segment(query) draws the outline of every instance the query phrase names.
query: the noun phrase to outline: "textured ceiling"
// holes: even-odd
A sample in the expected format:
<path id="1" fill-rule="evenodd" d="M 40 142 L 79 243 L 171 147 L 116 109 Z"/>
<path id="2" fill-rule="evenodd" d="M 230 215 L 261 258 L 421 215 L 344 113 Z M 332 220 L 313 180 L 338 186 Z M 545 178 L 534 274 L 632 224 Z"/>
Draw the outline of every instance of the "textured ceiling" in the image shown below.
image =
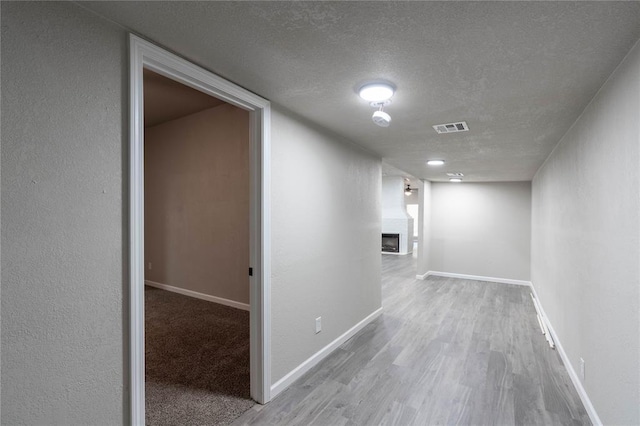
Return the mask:
<path id="1" fill-rule="evenodd" d="M 468 181 L 530 180 L 537 169 L 640 36 L 640 2 L 379 2 L 89 2 L 80 4 L 230 80 L 379 154 L 387 163 L 422 179 L 445 180 L 444 171 L 462 171 Z M 356 95 L 356 87 L 371 79 L 388 79 L 398 87 L 388 111 L 394 120 L 389 128 L 376 127 L 369 118 L 374 110 Z M 464 119 L 470 127 L 470 132 L 439 135 L 430 126 Z M 424 165 L 427 158 L 443 158 L 448 164 L 435 170 Z"/>
<path id="2" fill-rule="evenodd" d="M 144 74 L 144 123 L 145 127 L 149 127 L 153 126 L 223 104 L 223 101 L 153 72 L 145 69 Z"/>

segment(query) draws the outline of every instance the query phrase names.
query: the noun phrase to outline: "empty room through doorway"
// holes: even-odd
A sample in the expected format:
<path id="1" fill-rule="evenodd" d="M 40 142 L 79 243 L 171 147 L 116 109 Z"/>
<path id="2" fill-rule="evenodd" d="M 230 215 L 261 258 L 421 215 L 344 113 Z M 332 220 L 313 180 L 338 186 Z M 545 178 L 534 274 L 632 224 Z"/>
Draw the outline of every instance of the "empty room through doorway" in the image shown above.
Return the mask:
<path id="1" fill-rule="evenodd" d="M 249 158 L 250 140 L 249 112 L 146 69 L 144 73 L 144 212 L 145 304 L 145 399 L 147 424 L 227 424 L 254 404 L 250 396 L 249 300 L 250 224 Z"/>

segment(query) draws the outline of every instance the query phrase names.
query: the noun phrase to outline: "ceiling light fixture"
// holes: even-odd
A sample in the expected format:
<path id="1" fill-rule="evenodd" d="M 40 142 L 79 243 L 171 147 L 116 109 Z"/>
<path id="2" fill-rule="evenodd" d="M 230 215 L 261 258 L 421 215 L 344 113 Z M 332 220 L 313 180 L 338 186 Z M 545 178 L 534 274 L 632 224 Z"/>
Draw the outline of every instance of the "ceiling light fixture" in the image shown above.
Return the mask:
<path id="1" fill-rule="evenodd" d="M 461 183 L 462 181 L 462 179 L 460 178 L 450 178 L 449 181 L 452 182 L 457 183 Z"/>
<path id="2" fill-rule="evenodd" d="M 440 166 L 445 164 L 445 161 L 443 160 L 433 159 L 435 160 L 429 160 L 427 161 L 427 165 L 432 166 Z"/>
<path id="3" fill-rule="evenodd" d="M 410 196 L 412 193 L 412 189 L 410 188 L 410 184 L 407 184 L 407 187 L 406 187 L 404 192 L 406 196 Z"/>
<path id="4" fill-rule="evenodd" d="M 358 91 L 360 97 L 369 102 L 371 106 L 378 109 L 378 110 L 373 113 L 372 119 L 375 124 L 381 127 L 389 127 L 392 120 L 390 115 L 382 110 L 387 105 L 391 103 L 391 98 L 395 92 L 395 87 L 389 83 L 381 82 L 376 82 L 374 83 L 368 83 L 360 87 Z"/>
<path id="5" fill-rule="evenodd" d="M 393 95 L 395 91 L 394 87 L 389 84 L 385 83 L 370 83 L 362 86 L 359 90 L 359 96 L 363 99 L 369 102 L 383 102 L 389 100 Z"/>

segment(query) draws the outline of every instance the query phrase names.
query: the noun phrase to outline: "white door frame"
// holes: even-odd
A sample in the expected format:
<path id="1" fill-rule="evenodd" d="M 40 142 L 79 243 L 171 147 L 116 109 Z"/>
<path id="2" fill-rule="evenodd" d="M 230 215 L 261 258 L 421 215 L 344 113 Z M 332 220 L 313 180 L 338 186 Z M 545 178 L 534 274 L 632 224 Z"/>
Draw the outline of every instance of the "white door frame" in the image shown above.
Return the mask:
<path id="1" fill-rule="evenodd" d="M 143 67 L 234 105 L 250 112 L 250 264 L 253 269 L 253 275 L 250 279 L 250 361 L 251 397 L 263 405 L 270 400 L 271 373 L 270 368 L 270 156 L 270 103 L 264 99 L 136 36 L 130 34 L 130 162 L 129 169 L 130 191 L 130 246 L 130 310 L 129 314 L 130 332 L 130 408 L 132 425 L 145 425 L 144 284 L 144 134 Z"/>

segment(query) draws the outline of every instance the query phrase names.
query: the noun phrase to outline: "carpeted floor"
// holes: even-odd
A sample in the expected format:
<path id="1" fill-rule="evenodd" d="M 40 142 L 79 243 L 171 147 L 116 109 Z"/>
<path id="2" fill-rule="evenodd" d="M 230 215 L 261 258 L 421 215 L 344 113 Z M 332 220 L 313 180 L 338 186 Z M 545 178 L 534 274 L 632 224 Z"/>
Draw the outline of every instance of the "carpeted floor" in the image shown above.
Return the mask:
<path id="1" fill-rule="evenodd" d="M 255 404 L 250 398 L 249 353 L 249 312 L 145 286 L 146 407 L 146 424 L 151 425 L 227 425 Z"/>

